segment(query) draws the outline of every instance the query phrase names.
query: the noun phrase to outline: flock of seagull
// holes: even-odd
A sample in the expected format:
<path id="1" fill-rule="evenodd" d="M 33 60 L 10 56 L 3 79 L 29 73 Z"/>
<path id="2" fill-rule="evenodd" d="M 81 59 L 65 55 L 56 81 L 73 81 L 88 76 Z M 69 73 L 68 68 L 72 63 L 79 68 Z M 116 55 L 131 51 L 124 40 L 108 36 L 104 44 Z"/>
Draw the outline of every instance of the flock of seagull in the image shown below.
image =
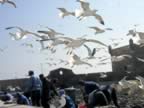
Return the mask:
<path id="1" fill-rule="evenodd" d="M 104 50 L 103 49 L 107 51 L 108 45 L 98 40 L 94 39 L 89 39 L 85 38 L 86 35 L 76 38 L 65 36 L 65 34 L 57 31 L 54 29 L 46 26 L 40 25 L 41 26 L 48 30 L 37 30 L 37 32 L 30 31 L 21 27 L 17 26 L 13 26 L 7 27 L 4 29 L 8 31 L 14 30 L 18 30 L 15 32 L 9 32 L 9 34 L 12 40 L 14 40 L 19 41 L 27 38 L 32 37 L 38 42 L 40 43 L 41 47 L 41 51 L 46 49 L 51 51 L 52 53 L 56 53 L 56 47 L 62 45 L 66 46 L 65 47 L 64 49 L 68 51 L 67 52 L 66 54 L 70 56 L 68 61 L 67 61 L 60 59 L 60 62 L 58 63 L 65 63 L 65 65 L 69 64 L 72 68 L 73 67 L 76 65 L 80 65 L 84 64 L 89 66 L 90 67 L 94 66 L 87 61 L 91 59 L 95 59 L 98 57 L 95 57 L 96 53 L 100 50 Z M 81 21 L 86 18 L 93 17 L 102 25 L 104 26 L 105 25 L 105 21 L 103 19 L 101 15 L 97 14 L 97 12 L 98 10 L 90 8 L 90 3 L 83 0 L 77 0 L 76 2 L 80 4 L 80 8 L 75 10 L 76 11 L 70 11 L 64 8 L 57 8 L 59 11 L 59 17 L 64 19 L 64 18 L 68 16 L 72 16 L 76 17 L 79 21 Z M 89 29 L 94 30 L 94 35 L 96 35 L 104 33 L 107 31 L 111 31 L 114 29 L 110 28 L 100 28 L 96 26 L 90 26 Z M 80 48 L 83 46 L 88 52 L 88 54 L 86 58 L 82 58 L 78 55 L 75 52 L 75 50 Z M 132 35 L 132 36 L 136 36 L 138 34 L 141 40 L 143 39 L 144 35 L 144 33 L 140 32 L 137 32 L 136 29 L 131 29 L 133 30 L 129 30 L 127 36 Z M 113 38 L 109 39 L 113 42 L 113 46 L 117 46 L 119 45 L 119 41 L 123 41 L 124 39 L 125 38 L 116 39 Z M 0 0 L 0 3 L 3 4 L 7 3 L 12 5 L 12 6 L 16 8 L 16 4 L 12 1 L 8 0 Z M 91 49 L 87 44 L 88 42 L 100 45 L 102 47 L 98 47 Z M 99 58 L 101 62 L 98 64 L 106 64 L 105 60 L 110 59 L 110 57 L 99 57 L 98 60 Z M 34 47 L 34 45 L 30 43 L 24 43 L 20 45 L 22 46 L 26 46 L 32 48 Z M 118 57 L 113 57 L 112 60 L 118 60 L 122 58 Z M 52 63 L 46 63 L 49 65 L 55 65 L 55 63 L 51 64 Z M 0 51 L 2 51 L 1 48 Z"/>
<path id="2" fill-rule="evenodd" d="M 92 67 L 92 64 L 91 64 L 87 62 L 89 59 L 93 59 L 96 58 L 95 55 L 98 50 L 97 48 L 92 49 L 85 43 L 92 43 L 101 45 L 104 49 L 107 49 L 107 45 L 104 43 L 98 40 L 92 39 L 88 39 L 84 38 L 85 36 L 80 37 L 76 38 L 69 37 L 63 36 L 66 34 L 57 31 L 52 28 L 46 26 L 40 25 L 40 26 L 45 28 L 48 30 L 37 30 L 37 33 L 21 28 L 23 27 L 15 26 L 11 26 L 4 29 L 9 31 L 15 29 L 18 31 L 14 32 L 9 32 L 9 34 L 12 40 L 14 40 L 19 41 L 27 38 L 31 36 L 32 38 L 33 36 L 35 40 L 40 43 L 41 47 L 41 51 L 46 49 L 51 51 L 52 53 L 56 53 L 56 47 L 61 45 L 65 45 L 65 47 L 64 49 L 68 50 L 66 54 L 69 55 L 70 55 L 69 61 L 61 60 L 61 64 L 63 62 L 67 63 L 64 65 L 70 64 L 71 67 L 73 67 L 76 65 L 80 65 L 84 64 L 89 66 Z M 63 8 L 56 8 L 60 11 L 59 15 L 61 18 L 65 18 L 65 17 L 70 15 L 74 16 L 78 19 L 81 20 L 87 17 L 88 17 L 92 16 L 96 18 L 100 24 L 104 25 L 104 21 L 102 17 L 96 13 L 98 11 L 90 8 L 90 3 L 81 0 L 77 0 L 77 1 L 80 5 L 80 9 L 77 9 L 73 12 L 69 12 L 67 9 Z M 74 54 L 74 50 L 78 49 L 83 46 L 84 46 L 88 52 L 88 56 L 85 58 L 83 58 L 79 57 L 75 52 Z M 110 28 L 106 28 L 102 29 L 98 27 L 93 27 L 95 26 L 88 28 L 95 30 L 95 35 L 102 33 L 103 33 L 107 30 L 113 30 Z M 11 1 L 4 0 L 0 3 L 5 4 L 3 3 L 8 3 L 13 4 L 14 7 L 16 7 L 15 3 Z M 29 43 L 24 43 L 20 45 L 22 46 L 26 46 L 32 48 L 33 48 L 33 44 Z M 46 63 L 49 64 L 51 66 L 52 64 L 50 63 Z M 45 43 L 46 42 L 48 43 Z"/>

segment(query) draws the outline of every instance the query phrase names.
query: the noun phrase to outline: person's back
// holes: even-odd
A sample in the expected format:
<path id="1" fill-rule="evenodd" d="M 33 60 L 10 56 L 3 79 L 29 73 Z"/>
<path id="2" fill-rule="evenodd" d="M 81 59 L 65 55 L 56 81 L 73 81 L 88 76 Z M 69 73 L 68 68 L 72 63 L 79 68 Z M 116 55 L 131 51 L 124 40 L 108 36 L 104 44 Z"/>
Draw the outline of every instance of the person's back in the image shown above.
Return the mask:
<path id="1" fill-rule="evenodd" d="M 42 85 L 40 79 L 37 77 L 33 75 L 32 75 L 29 80 L 31 81 L 29 81 L 30 83 L 29 82 L 30 86 L 31 91 L 38 90 L 40 90 Z"/>
<path id="2" fill-rule="evenodd" d="M 76 104 L 75 106 L 74 102 L 70 96 L 66 95 L 65 97 L 66 101 L 66 108 L 76 108 Z"/>
<path id="3" fill-rule="evenodd" d="M 14 98 L 10 93 L 6 92 L 4 92 L 4 96 L 2 100 L 6 102 L 12 102 Z"/>
<path id="4" fill-rule="evenodd" d="M 71 97 L 66 94 L 64 89 L 60 89 L 62 90 L 59 90 L 59 94 L 60 96 L 65 98 L 66 102 L 66 106 L 65 104 L 64 108 L 76 108 L 76 106 L 74 102 Z"/>
<path id="5" fill-rule="evenodd" d="M 31 94 L 32 105 L 35 106 L 40 106 L 40 102 L 41 92 L 42 85 L 41 81 L 38 77 L 34 76 L 34 72 L 33 71 L 29 71 L 29 75 L 30 77 L 29 81 L 28 90 Z"/>
<path id="6" fill-rule="evenodd" d="M 17 104 L 27 105 L 31 105 L 29 101 L 26 96 L 23 95 L 19 93 L 17 93 Z"/>
<path id="7" fill-rule="evenodd" d="M 86 81 L 85 84 L 85 90 L 86 94 L 88 94 L 92 92 L 92 91 L 100 88 L 99 84 L 95 82 L 91 81 Z"/>

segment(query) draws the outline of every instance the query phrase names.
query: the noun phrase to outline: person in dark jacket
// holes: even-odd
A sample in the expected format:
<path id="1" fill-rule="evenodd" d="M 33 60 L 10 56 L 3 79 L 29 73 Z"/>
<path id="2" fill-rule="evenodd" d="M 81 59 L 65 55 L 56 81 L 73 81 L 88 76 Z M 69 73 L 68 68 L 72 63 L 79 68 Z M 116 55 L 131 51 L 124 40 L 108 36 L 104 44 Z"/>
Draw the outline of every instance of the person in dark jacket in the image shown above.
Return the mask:
<path id="1" fill-rule="evenodd" d="M 116 91 L 115 88 L 110 85 L 105 85 L 101 86 L 97 83 L 92 81 L 86 81 L 80 80 L 79 83 L 80 85 L 84 86 L 84 99 L 88 107 L 89 108 L 94 108 L 96 106 L 105 106 L 109 104 L 110 104 L 111 100 L 113 100 L 113 102 L 117 108 L 120 108 L 119 104 L 118 106 Z"/>
<path id="2" fill-rule="evenodd" d="M 49 80 L 47 80 L 49 79 L 43 76 L 45 75 L 41 74 L 39 76 L 42 83 L 42 90 L 41 94 L 42 92 L 41 97 L 41 103 L 43 107 L 44 108 L 49 108 L 50 106 L 49 105 L 49 101 L 50 101 L 52 97 L 51 96 L 51 92 L 55 93 L 54 94 L 54 95 L 58 95 L 58 94 L 55 87 L 54 87 L 53 83 Z"/>

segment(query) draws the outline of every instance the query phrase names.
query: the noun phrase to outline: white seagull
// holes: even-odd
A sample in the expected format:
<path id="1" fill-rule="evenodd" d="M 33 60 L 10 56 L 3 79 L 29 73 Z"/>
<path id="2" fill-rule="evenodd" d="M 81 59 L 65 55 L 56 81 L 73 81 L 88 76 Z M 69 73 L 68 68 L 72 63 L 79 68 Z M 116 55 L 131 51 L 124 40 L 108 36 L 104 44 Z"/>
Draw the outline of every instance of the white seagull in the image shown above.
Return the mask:
<path id="1" fill-rule="evenodd" d="M 4 52 L 8 47 L 3 47 L 5 48 L 0 48 L 0 52 Z"/>
<path id="2" fill-rule="evenodd" d="M 75 66 L 76 65 L 80 65 L 84 64 L 89 66 L 92 67 L 92 65 L 91 64 L 81 60 L 80 57 L 73 53 L 73 54 L 70 55 L 70 59 L 68 61 L 69 65 L 70 63 L 71 68 Z"/>
<path id="3" fill-rule="evenodd" d="M 127 34 L 126 33 L 127 36 L 132 35 L 133 37 L 136 36 L 136 31 L 134 30 L 129 30 Z"/>
<path id="4" fill-rule="evenodd" d="M 117 83 L 120 85 L 125 88 L 129 87 L 129 85 L 130 83 L 126 80 L 127 76 L 125 76 Z"/>
<path id="5" fill-rule="evenodd" d="M 139 88 L 144 89 L 144 78 L 140 76 L 136 76 L 136 79 L 140 81 L 140 83 Z"/>
<path id="6" fill-rule="evenodd" d="M 70 12 L 68 11 L 64 8 L 56 8 L 58 9 L 62 12 L 59 13 L 59 17 L 64 18 L 65 16 L 69 16 L 70 15 L 75 16 L 75 13 L 74 12 Z"/>
<path id="7" fill-rule="evenodd" d="M 65 43 L 66 47 L 65 48 L 71 49 L 70 53 L 71 52 L 75 49 L 81 47 L 84 43 L 89 42 L 91 42 L 99 44 L 107 47 L 107 45 L 97 40 L 91 39 L 80 38 L 74 39 L 67 37 L 61 37 L 66 40 L 65 41 L 66 45 Z M 68 52 L 69 52 L 69 51 L 68 50 Z"/>
<path id="8" fill-rule="evenodd" d="M 92 51 L 88 46 L 84 44 L 84 46 L 87 50 L 88 51 L 88 55 L 87 59 L 91 59 L 96 57 L 93 56 L 96 54 L 96 48 L 92 48 L 94 49 Z"/>
<path id="9" fill-rule="evenodd" d="M 100 73 L 100 78 L 106 78 L 107 77 L 107 73 L 103 72 Z"/>
<path id="10" fill-rule="evenodd" d="M 78 3 L 79 1 L 81 5 L 81 9 L 79 10 L 75 10 L 75 15 L 79 20 L 83 20 L 82 19 L 90 16 L 94 16 L 100 23 L 104 25 L 104 22 L 101 16 L 97 14 L 96 15 L 97 10 L 93 9 L 94 10 L 90 9 L 89 4 L 90 3 L 78 0 Z"/>
<path id="11" fill-rule="evenodd" d="M 0 0 L 0 2 L 2 5 L 6 3 L 10 4 L 16 8 L 16 4 L 12 1 L 8 0 Z"/>
<path id="12" fill-rule="evenodd" d="M 28 47 L 33 48 L 33 44 L 29 43 L 23 43 L 20 45 Z"/>
<path id="13" fill-rule="evenodd" d="M 40 33 L 47 34 L 51 40 L 52 39 L 55 38 L 56 35 L 64 35 L 64 34 L 56 31 L 53 29 L 49 28 L 48 27 L 49 31 L 46 31 L 40 30 L 36 32 Z"/>
<path id="14" fill-rule="evenodd" d="M 11 36 L 13 40 L 18 40 L 25 39 L 26 38 L 28 34 L 33 34 L 33 33 L 27 30 L 22 29 L 21 27 L 15 26 L 13 27 L 8 27 L 4 29 L 8 30 L 13 29 L 15 28 L 19 30 L 20 31 L 18 31 L 15 33 L 9 33 Z"/>
<path id="15" fill-rule="evenodd" d="M 113 29 L 109 28 L 102 29 L 98 27 L 89 27 L 90 29 L 94 29 L 96 31 L 95 34 L 95 35 L 98 34 L 103 33 L 107 30 L 111 30 Z"/>

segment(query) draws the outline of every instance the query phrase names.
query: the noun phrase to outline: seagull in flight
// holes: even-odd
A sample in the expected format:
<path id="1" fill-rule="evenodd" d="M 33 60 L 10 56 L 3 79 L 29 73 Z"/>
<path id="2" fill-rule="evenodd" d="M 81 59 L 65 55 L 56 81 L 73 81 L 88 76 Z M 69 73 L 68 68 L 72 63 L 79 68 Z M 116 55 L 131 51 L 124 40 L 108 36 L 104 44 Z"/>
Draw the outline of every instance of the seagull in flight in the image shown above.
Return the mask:
<path id="1" fill-rule="evenodd" d="M 73 50 L 80 47 L 85 43 L 87 42 L 91 42 L 102 45 L 102 46 L 106 46 L 107 48 L 107 45 L 97 40 L 91 39 L 80 38 L 74 39 L 67 37 L 61 37 L 66 40 L 65 41 L 66 45 L 65 43 L 66 47 L 64 47 L 72 50 L 67 52 L 70 53 L 72 53 Z"/>
<path id="2" fill-rule="evenodd" d="M 3 47 L 5 48 L 0 48 L 0 52 L 4 52 L 8 47 Z"/>
<path id="3" fill-rule="evenodd" d="M 58 9 L 62 12 L 59 13 L 59 17 L 64 18 L 65 16 L 69 16 L 70 15 L 75 16 L 75 13 L 74 12 L 70 12 L 68 11 L 64 8 L 56 8 Z"/>
<path id="4" fill-rule="evenodd" d="M 100 23 L 104 25 L 104 23 L 103 19 L 100 15 L 96 14 L 97 10 L 93 9 L 94 10 L 90 9 L 89 4 L 88 2 L 83 2 L 85 1 L 76 0 L 80 3 L 81 7 L 80 10 L 75 10 L 75 15 L 79 20 L 83 20 L 82 19 L 90 16 L 94 16 Z"/>
<path id="5" fill-rule="evenodd" d="M 49 31 L 46 31 L 40 30 L 36 32 L 41 33 L 48 35 L 50 39 L 56 38 L 54 37 L 57 35 L 64 35 L 64 34 L 56 31 L 53 29 L 49 28 L 48 27 Z"/>
<path id="6" fill-rule="evenodd" d="M 70 55 L 70 60 L 69 58 L 68 62 L 71 66 L 71 68 L 75 66 L 76 65 L 80 65 L 84 64 L 89 66 L 92 67 L 92 65 L 91 64 L 81 60 L 80 57 L 73 53 L 73 54 Z"/>
<path id="7" fill-rule="evenodd" d="M 23 43 L 20 45 L 28 47 L 33 48 L 33 44 L 29 43 Z"/>
<path id="8" fill-rule="evenodd" d="M 103 33 L 107 30 L 111 30 L 113 29 L 109 28 L 102 29 L 98 27 L 89 27 L 90 29 L 94 29 L 96 31 L 95 34 L 95 35 L 98 34 Z"/>
<path id="9" fill-rule="evenodd" d="M 16 4 L 12 1 L 8 0 L 0 0 L 0 2 L 2 5 L 6 3 L 10 4 L 15 8 L 16 8 Z"/>
<path id="10" fill-rule="evenodd" d="M 15 33 L 9 33 L 11 36 L 13 40 L 19 40 L 24 39 L 28 36 L 25 35 L 32 34 L 33 34 L 33 33 L 27 30 L 22 29 L 21 27 L 15 26 L 13 27 L 9 27 L 5 28 L 6 30 L 15 29 L 13 28 L 20 30 Z"/>
<path id="11" fill-rule="evenodd" d="M 92 51 L 88 46 L 84 44 L 84 46 L 87 50 L 88 51 L 88 55 L 87 59 L 91 59 L 96 57 L 93 56 L 96 54 L 96 48 L 92 48 L 94 49 Z"/>
<path id="12" fill-rule="evenodd" d="M 127 34 L 126 33 L 127 36 L 132 35 L 134 37 L 135 37 L 137 33 L 136 32 L 135 30 L 129 30 Z"/>

